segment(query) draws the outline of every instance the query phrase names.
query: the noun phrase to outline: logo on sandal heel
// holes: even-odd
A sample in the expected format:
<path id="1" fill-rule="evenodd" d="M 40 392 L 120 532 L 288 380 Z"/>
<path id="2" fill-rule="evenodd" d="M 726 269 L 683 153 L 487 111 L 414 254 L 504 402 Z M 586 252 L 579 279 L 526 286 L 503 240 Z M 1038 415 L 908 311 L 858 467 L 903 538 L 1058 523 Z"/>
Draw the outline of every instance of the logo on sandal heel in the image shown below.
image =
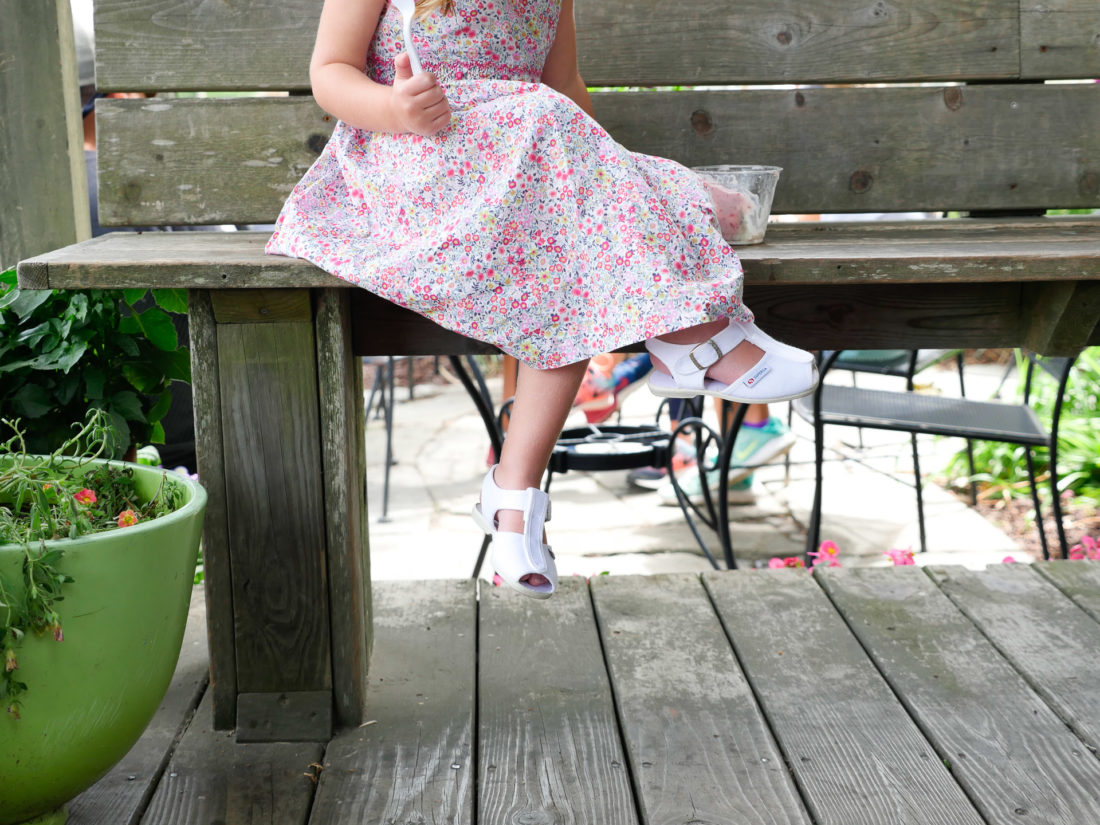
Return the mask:
<path id="1" fill-rule="evenodd" d="M 756 368 L 742 378 L 741 383 L 747 387 L 752 387 L 757 384 L 770 372 L 771 368 L 765 365 Z"/>

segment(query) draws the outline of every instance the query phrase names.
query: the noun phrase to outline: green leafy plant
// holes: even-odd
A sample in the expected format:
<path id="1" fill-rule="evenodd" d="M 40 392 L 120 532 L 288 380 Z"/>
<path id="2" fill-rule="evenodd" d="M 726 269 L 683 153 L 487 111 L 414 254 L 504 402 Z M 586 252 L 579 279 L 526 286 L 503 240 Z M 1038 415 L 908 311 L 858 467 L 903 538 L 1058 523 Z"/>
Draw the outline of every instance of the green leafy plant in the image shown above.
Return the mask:
<path id="1" fill-rule="evenodd" d="M 77 291 L 19 290 L 14 269 L 0 274 L 0 410 L 23 419 L 24 437 L 32 452 L 51 452 L 68 438 L 67 422 L 82 420 L 87 409 L 104 409 L 118 435 L 112 447 L 120 457 L 131 445 L 164 441 L 162 421 L 171 404 L 170 386 L 172 379 L 190 381 L 189 353 L 180 343 L 170 314 L 187 312 L 185 290 L 143 290 L 99 290 Z"/>
<path id="2" fill-rule="evenodd" d="M 180 488 L 162 483 L 151 499 L 144 501 L 137 495 L 132 469 L 124 464 L 91 465 L 91 460 L 109 455 L 117 445 L 117 433 L 107 412 L 94 409 L 59 448 L 49 455 L 30 455 L 19 421 L 2 420 L 3 427 L 13 434 L 0 445 L 0 545 L 20 545 L 23 549 L 19 586 L 0 575 L 0 644 L 4 665 L 0 675 L 0 705 L 18 719 L 20 698 L 28 686 L 18 678 L 18 649 L 27 634 L 50 635 L 59 643 L 65 639 L 56 604 L 63 600 L 63 588 L 74 580 L 58 568 L 65 551 L 56 545 L 47 548 L 45 542 L 123 528 L 175 511 L 183 503 Z"/>
<path id="3" fill-rule="evenodd" d="M 1077 359 L 1064 396 L 1059 433 L 1059 487 L 1063 495 L 1100 500 L 1100 370 L 1100 346 L 1084 350 Z M 951 484 L 958 488 L 973 480 L 983 488 L 983 494 L 1011 497 L 1030 495 L 1024 446 L 994 442 L 974 442 L 975 468 L 980 471 L 970 477 L 965 451 L 960 451 L 951 458 L 945 472 Z M 1051 421 L 1057 388 L 1055 383 L 1038 368 L 1029 403 L 1043 421 Z M 1049 457 L 1047 449 L 1037 449 L 1033 451 L 1037 476 L 1049 477 Z M 1017 370 L 1021 376 L 1026 369 L 1026 357 L 1017 352 Z M 1018 392 L 1022 399 L 1022 385 Z"/>

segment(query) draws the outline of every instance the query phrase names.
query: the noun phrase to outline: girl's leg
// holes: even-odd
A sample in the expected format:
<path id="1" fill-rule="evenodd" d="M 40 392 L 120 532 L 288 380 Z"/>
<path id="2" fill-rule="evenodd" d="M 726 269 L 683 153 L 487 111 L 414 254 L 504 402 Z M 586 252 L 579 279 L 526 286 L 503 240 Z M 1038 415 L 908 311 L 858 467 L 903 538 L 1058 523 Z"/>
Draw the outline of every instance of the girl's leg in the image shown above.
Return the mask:
<path id="1" fill-rule="evenodd" d="M 547 464 L 571 408 L 587 366 L 586 360 L 560 368 L 539 371 L 520 363 L 514 402 L 508 431 L 499 464 L 494 472 L 494 480 L 499 487 L 506 490 L 523 490 L 529 487 L 539 487 Z M 523 532 L 522 512 L 517 510 L 500 510 L 498 516 L 498 529 L 503 532 Z M 528 583 L 536 587 L 546 582 L 542 576 L 535 574 L 528 578 Z"/>

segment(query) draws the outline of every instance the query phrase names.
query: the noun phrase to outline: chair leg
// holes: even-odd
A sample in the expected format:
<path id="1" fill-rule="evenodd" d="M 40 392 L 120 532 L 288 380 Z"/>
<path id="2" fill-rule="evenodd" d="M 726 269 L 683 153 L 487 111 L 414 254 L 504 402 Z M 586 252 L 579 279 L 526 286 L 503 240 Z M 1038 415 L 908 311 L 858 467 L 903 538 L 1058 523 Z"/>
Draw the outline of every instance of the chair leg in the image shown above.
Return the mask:
<path id="1" fill-rule="evenodd" d="M 911 440 L 915 487 L 916 491 L 920 545 L 920 552 L 926 552 L 927 548 L 922 484 L 917 437 L 916 433 L 911 433 Z"/>
<path id="2" fill-rule="evenodd" d="M 485 535 L 483 539 L 479 553 L 472 573 L 471 578 L 476 579 L 479 577 L 480 571 L 485 559 L 486 553 L 491 541 L 491 535 Z"/>
<path id="3" fill-rule="evenodd" d="M 1032 452 L 1030 447 L 1025 447 L 1025 453 L 1029 484 L 1035 513 L 1035 518 L 1040 540 L 1043 560 L 1049 560 L 1050 556 L 1041 509 L 1041 503 L 1036 482 Z M 1058 519 L 1060 507 L 1055 512 Z"/>
<path id="4" fill-rule="evenodd" d="M 383 496 L 382 512 L 378 522 L 384 523 L 388 521 L 388 508 L 391 464 L 393 464 L 392 447 L 394 395 L 395 387 L 395 360 L 392 356 L 388 358 L 386 369 L 386 382 L 388 386 L 382 390 L 382 397 L 386 436 Z"/>
<path id="5" fill-rule="evenodd" d="M 815 473 L 815 493 L 808 526 L 806 543 L 804 555 L 804 561 L 808 566 L 810 563 L 810 552 L 816 550 L 819 544 L 822 507 L 823 479 L 824 428 L 818 411 L 814 421 Z"/>

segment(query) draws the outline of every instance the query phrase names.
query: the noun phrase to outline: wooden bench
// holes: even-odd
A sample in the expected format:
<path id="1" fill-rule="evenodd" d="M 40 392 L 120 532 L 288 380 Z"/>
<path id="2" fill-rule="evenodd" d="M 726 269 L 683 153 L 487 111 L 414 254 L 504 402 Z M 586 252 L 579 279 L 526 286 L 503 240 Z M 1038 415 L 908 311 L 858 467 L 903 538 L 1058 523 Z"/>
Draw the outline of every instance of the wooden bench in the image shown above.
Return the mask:
<path id="1" fill-rule="evenodd" d="M 631 3 L 624 0 L 576 0 L 582 73 L 593 87 L 597 117 L 622 144 L 689 164 L 756 163 L 783 166 L 775 213 L 963 212 L 982 217 L 876 222 L 802 222 L 773 225 L 765 244 L 743 249 L 747 300 L 769 332 L 806 348 L 1027 347 L 1043 353 L 1069 353 L 1100 341 L 1100 221 L 1094 216 L 1044 217 L 1044 210 L 1100 207 L 1100 85 L 1045 80 L 1100 77 L 1096 9 L 1070 0 L 1034 4 L 1018 0 L 897 0 L 893 2 Z M 363 447 L 361 354 L 461 354 L 485 349 L 299 261 L 263 256 L 263 232 L 111 234 L 23 261 L 20 283 L 31 288 L 187 287 L 200 472 L 210 497 L 204 543 L 215 727 L 237 727 L 239 738 L 327 740 L 332 728 L 363 722 L 372 621 Z M 99 209 L 103 225 L 250 224 L 273 221 L 284 198 L 323 146 L 334 123 L 309 97 L 307 69 L 319 0 L 271 0 L 212 4 L 189 0 L 96 0 L 97 70 L 100 90 L 156 92 L 154 99 L 99 101 Z M 273 91 L 277 96 L 176 98 L 174 91 Z"/>

